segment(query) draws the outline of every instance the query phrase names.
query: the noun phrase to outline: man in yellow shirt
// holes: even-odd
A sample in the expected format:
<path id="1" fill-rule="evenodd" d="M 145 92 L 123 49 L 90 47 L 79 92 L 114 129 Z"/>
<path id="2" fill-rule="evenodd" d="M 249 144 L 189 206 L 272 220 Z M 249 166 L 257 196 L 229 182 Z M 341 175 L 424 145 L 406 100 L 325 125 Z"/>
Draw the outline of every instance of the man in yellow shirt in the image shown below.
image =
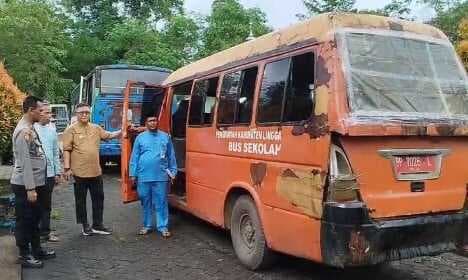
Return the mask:
<path id="1" fill-rule="evenodd" d="M 97 234 L 110 235 L 112 231 L 103 226 L 103 207 L 104 197 L 102 177 L 102 172 L 99 159 L 99 148 L 101 140 L 106 140 L 119 137 L 122 131 L 109 132 L 97 125 L 89 122 L 90 112 L 90 106 L 84 103 L 80 103 L 76 107 L 75 111 L 78 121 L 65 130 L 63 137 L 64 163 L 64 173 L 66 178 L 69 179 L 73 176 L 75 182 L 74 188 L 77 224 L 82 224 L 83 228 L 82 234 L 86 236 L 93 234 Z M 88 189 L 90 193 L 92 202 L 93 222 L 92 227 L 89 226 L 87 218 L 86 203 Z"/>

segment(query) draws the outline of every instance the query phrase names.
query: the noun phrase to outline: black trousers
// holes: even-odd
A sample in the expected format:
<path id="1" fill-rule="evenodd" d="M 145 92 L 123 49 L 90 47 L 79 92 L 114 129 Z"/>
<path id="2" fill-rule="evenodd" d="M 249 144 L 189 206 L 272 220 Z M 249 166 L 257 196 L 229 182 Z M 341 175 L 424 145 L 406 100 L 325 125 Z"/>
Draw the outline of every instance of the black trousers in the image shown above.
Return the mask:
<path id="1" fill-rule="evenodd" d="M 32 249 L 32 252 L 40 250 L 40 241 L 39 222 L 41 214 L 41 210 L 39 202 L 41 192 L 39 190 L 45 186 L 41 186 L 36 188 L 38 196 L 38 200 L 33 203 L 28 201 L 25 186 L 12 184 L 11 186 L 15 196 L 16 227 L 15 232 L 16 245 L 18 246 L 20 255 L 24 256 L 31 253 L 30 248 Z"/>
<path id="2" fill-rule="evenodd" d="M 41 209 L 40 224 L 39 223 L 40 233 L 43 236 L 48 236 L 51 230 L 50 227 L 50 219 L 52 199 L 52 195 L 53 189 L 55 185 L 55 177 L 47 177 L 46 180 L 46 185 L 38 190 L 38 201 L 40 205 Z"/>
<path id="3" fill-rule="evenodd" d="M 89 178 L 85 178 L 74 176 L 75 182 L 74 187 L 76 214 L 77 223 L 79 224 L 88 225 L 87 213 L 87 209 L 86 205 L 87 201 L 87 193 L 89 189 L 92 203 L 92 210 L 93 226 L 101 226 L 103 221 L 103 205 L 104 201 L 103 182 L 101 176 Z"/>

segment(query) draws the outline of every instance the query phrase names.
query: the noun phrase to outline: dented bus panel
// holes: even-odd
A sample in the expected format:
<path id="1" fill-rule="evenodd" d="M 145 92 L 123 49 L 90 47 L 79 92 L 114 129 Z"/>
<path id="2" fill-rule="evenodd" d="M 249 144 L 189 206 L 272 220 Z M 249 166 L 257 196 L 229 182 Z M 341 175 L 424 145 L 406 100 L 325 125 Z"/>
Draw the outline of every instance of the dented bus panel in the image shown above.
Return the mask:
<path id="1" fill-rule="evenodd" d="M 165 97 L 160 116 L 160 127 L 171 134 L 178 160 L 179 174 L 171 189 L 170 200 L 172 204 L 231 232 L 234 250 L 242 263 L 252 270 L 270 265 L 272 250 L 339 267 L 370 265 L 388 261 L 426 255 L 434 255 L 453 250 L 466 243 L 468 211 L 467 193 L 468 173 L 464 169 L 468 156 L 468 78 L 446 36 L 436 28 L 422 24 L 377 16 L 357 14 L 324 14 L 285 29 L 271 33 L 200 60 L 175 71 L 164 81 Z"/>

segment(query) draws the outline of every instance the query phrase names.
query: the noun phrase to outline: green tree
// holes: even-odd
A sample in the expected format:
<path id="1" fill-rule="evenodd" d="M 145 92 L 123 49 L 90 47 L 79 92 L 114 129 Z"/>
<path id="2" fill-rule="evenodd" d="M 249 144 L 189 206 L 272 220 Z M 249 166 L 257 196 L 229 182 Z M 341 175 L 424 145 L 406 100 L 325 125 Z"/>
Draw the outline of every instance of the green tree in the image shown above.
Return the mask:
<path id="1" fill-rule="evenodd" d="M 183 12 L 183 8 L 184 0 L 124 0 L 123 3 L 126 8 L 127 13 L 130 17 L 138 19 L 149 19 L 153 21 L 157 22 L 164 19 L 168 19 L 174 15 L 179 14 Z"/>
<path id="2" fill-rule="evenodd" d="M 94 66 L 98 65 L 111 64 L 114 60 L 113 54 L 109 53 L 107 45 L 105 41 L 100 39 L 96 36 L 87 31 L 75 32 L 71 37 L 71 42 L 67 49 L 67 55 L 65 59 L 65 65 L 67 65 L 67 71 L 64 75 L 66 78 L 71 79 L 78 83 L 81 75 L 84 75 L 91 70 Z"/>
<path id="3" fill-rule="evenodd" d="M 441 13 L 448 10 L 449 9 L 459 5 L 464 2 L 466 2 L 466 0 L 417 0 L 416 2 L 427 4 L 431 6 L 437 13 Z"/>
<path id="4" fill-rule="evenodd" d="M 411 11 L 410 7 L 414 0 L 393 0 L 382 8 L 373 10 L 369 9 L 357 10 L 354 6 L 355 4 L 355 0 L 303 0 L 304 5 L 307 9 L 308 13 L 307 15 L 302 14 L 298 14 L 297 17 L 301 20 L 317 14 L 331 12 L 353 12 L 371 14 L 385 16 L 389 16 L 408 17 Z"/>
<path id="5" fill-rule="evenodd" d="M 458 28 L 460 24 L 464 18 L 468 18 L 468 1 L 463 1 L 465 2 L 461 2 L 444 6 L 441 6 L 441 4 L 437 4 L 438 9 L 437 16 L 429 22 L 429 23 L 434 25 L 443 31 L 449 38 L 453 43 L 457 43 L 461 39 L 459 35 Z"/>
<path id="6" fill-rule="evenodd" d="M 173 31 L 179 34 L 177 38 L 170 38 L 170 40 L 180 42 L 185 39 L 187 44 L 198 42 L 198 36 L 194 41 L 193 36 L 197 35 L 197 27 L 194 20 L 182 13 L 183 0 L 122 0 L 118 1 L 112 0 L 62 0 L 63 4 L 74 17 L 74 24 L 70 26 L 72 43 L 68 52 L 67 65 L 71 65 L 67 76 L 78 82 L 80 76 L 89 71 L 97 65 L 119 63 L 126 63 L 148 65 L 155 65 L 174 69 L 184 64 L 191 58 L 178 43 L 174 46 L 168 46 L 165 33 L 173 27 L 187 30 Z"/>
<path id="7" fill-rule="evenodd" d="M 203 32 L 202 38 L 203 42 L 203 49 L 199 55 L 203 57 L 228 48 L 243 42 L 248 38 L 250 31 L 256 37 L 271 31 L 271 28 L 267 26 L 266 14 L 257 8 L 252 8 L 248 9 L 243 7 L 238 0 L 215 0 L 212 5 L 211 15 L 206 18 L 206 27 Z"/>
<path id="8" fill-rule="evenodd" d="M 468 17 L 463 20 L 462 21 L 459 26 L 459 33 L 460 39 L 461 39 L 456 48 L 459 55 L 467 70 L 468 70 Z"/>
<path id="9" fill-rule="evenodd" d="M 354 0 L 302 0 L 310 15 L 331 12 L 348 12 L 352 11 L 356 1 Z"/>
<path id="10" fill-rule="evenodd" d="M 122 22 L 122 18 L 119 14 L 118 6 L 111 0 L 63 0 L 62 2 L 69 12 L 73 14 L 77 23 L 73 27 L 80 31 L 80 32 L 85 31 L 88 33 L 93 34 L 101 38 L 103 38 L 106 32 L 113 26 Z"/>
<path id="11" fill-rule="evenodd" d="M 199 40 L 198 31 L 198 26 L 194 20 L 182 14 L 171 17 L 160 31 L 154 29 L 144 22 L 136 20 L 129 20 L 114 27 L 107 35 L 107 40 L 104 42 L 107 46 L 107 53 L 113 57 L 113 63 L 117 62 L 144 65 L 155 65 L 172 69 L 176 69 L 190 62 L 194 57 L 198 50 L 197 45 Z"/>
<path id="12" fill-rule="evenodd" d="M 384 8 L 371 10 L 367 9 L 360 10 L 357 12 L 362 13 L 371 14 L 385 16 L 391 16 L 410 19 L 410 15 L 411 9 L 410 7 L 413 2 L 412 0 L 393 0 L 388 4 L 383 7 Z"/>
<path id="13" fill-rule="evenodd" d="M 196 58 L 201 48 L 200 38 L 201 26 L 202 24 L 195 19 L 182 14 L 174 16 L 169 19 L 161 32 L 163 42 L 172 50 L 172 54 L 177 58 L 178 62 L 176 68 L 180 67 L 190 62 Z"/>
<path id="14" fill-rule="evenodd" d="M 89 25 L 89 28 L 101 37 L 114 25 L 120 23 L 127 19 L 134 20 L 140 20 L 152 23 L 156 23 L 169 18 L 174 15 L 182 12 L 183 8 L 183 0 L 62 0 L 63 5 L 78 19 Z"/>
<path id="15" fill-rule="evenodd" d="M 73 83 L 70 79 L 63 78 L 63 74 L 67 71 L 64 62 L 67 47 L 69 43 L 68 37 L 65 31 L 66 21 L 55 13 L 54 8 L 42 1 L 29 1 L 11 0 L 0 3 L 0 56 L 9 72 L 13 76 L 21 90 L 46 98 L 54 102 L 64 102 Z"/>

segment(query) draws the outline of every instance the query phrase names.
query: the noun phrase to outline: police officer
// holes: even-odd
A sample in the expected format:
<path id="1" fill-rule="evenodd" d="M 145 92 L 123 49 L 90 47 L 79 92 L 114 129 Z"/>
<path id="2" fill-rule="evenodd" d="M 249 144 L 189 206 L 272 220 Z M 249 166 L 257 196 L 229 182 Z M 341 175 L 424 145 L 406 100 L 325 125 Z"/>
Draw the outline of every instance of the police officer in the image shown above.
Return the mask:
<path id="1" fill-rule="evenodd" d="M 13 144 L 14 166 L 10 183 L 15 196 L 16 226 L 15 237 L 19 252 L 18 262 L 25 268 L 39 268 L 43 267 L 42 259 L 46 259 L 55 257 L 55 251 L 41 248 L 40 240 L 39 225 L 41 211 L 38 201 L 38 189 L 45 186 L 46 170 L 46 162 L 45 155 L 38 136 L 33 127 L 34 122 L 38 121 L 41 115 L 43 102 L 38 98 L 33 96 L 27 96 L 23 103 L 23 116 L 15 128 L 12 138 Z"/>

